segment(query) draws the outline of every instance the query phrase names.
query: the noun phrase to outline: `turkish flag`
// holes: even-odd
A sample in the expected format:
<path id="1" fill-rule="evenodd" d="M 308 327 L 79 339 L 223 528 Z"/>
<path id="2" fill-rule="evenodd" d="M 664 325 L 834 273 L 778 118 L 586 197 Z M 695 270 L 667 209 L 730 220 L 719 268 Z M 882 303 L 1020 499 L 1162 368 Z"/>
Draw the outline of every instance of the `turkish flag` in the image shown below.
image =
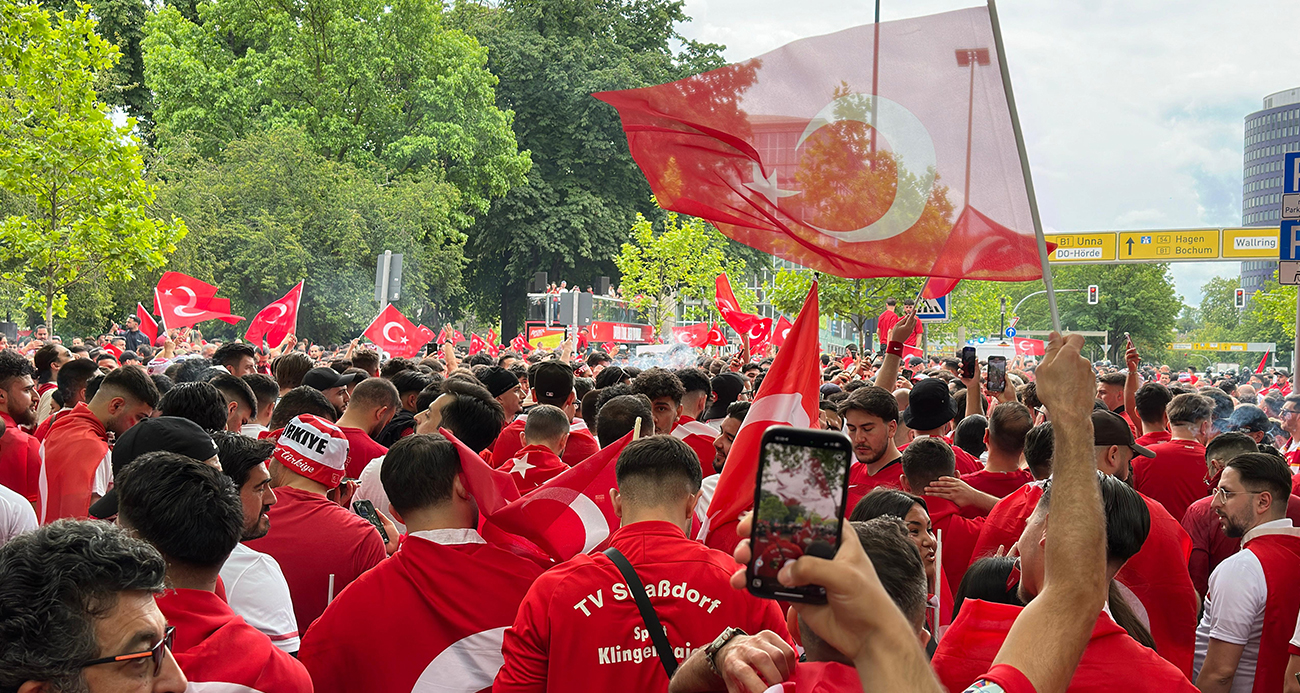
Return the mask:
<path id="1" fill-rule="evenodd" d="M 279 346 L 296 328 L 298 310 L 301 300 L 303 282 L 301 281 L 284 296 L 261 310 L 251 321 L 244 338 L 254 345 L 261 345 L 264 341 L 273 348 Z"/>
<path id="2" fill-rule="evenodd" d="M 775 346 L 779 347 L 783 346 L 789 332 L 793 325 L 785 316 L 780 316 L 774 328 L 771 341 Z"/>
<path id="3" fill-rule="evenodd" d="M 1045 355 L 1045 342 L 1041 340 L 1015 337 L 1013 343 L 1016 353 L 1024 355 L 1039 356 Z"/>
<path id="4" fill-rule="evenodd" d="M 930 277 L 922 289 L 921 297 L 927 299 L 933 299 L 945 296 L 952 292 L 960 281 L 959 279 L 953 279 L 934 277 Z"/>
<path id="5" fill-rule="evenodd" d="M 494 329 L 489 329 L 487 332 L 487 341 L 490 345 L 494 345 L 494 346 L 498 344 L 498 337 Z"/>
<path id="6" fill-rule="evenodd" d="M 418 343 L 417 328 L 394 305 L 389 304 L 370 324 L 362 334 L 378 347 L 395 357 L 408 358 L 416 354 L 423 342 Z"/>
<path id="7" fill-rule="evenodd" d="M 165 329 L 175 329 L 193 326 L 210 319 L 219 319 L 230 324 L 236 324 L 244 318 L 230 313 L 230 300 L 216 297 L 217 287 L 179 272 L 170 271 L 163 274 L 155 290 L 154 312 L 160 315 Z"/>
<path id="8" fill-rule="evenodd" d="M 460 458 L 462 478 L 482 514 L 481 531 L 489 542 L 523 555 L 562 561 L 590 551 L 602 543 L 621 524 L 612 505 L 612 494 L 616 487 L 615 469 L 618 456 L 632 437 L 632 432 L 521 497 L 510 473 L 495 469 L 444 429 L 442 434 L 456 444 Z"/>
<path id="9" fill-rule="evenodd" d="M 607 354 L 611 354 L 616 352 L 618 345 L 616 342 L 606 342 L 601 345 L 601 349 Z"/>
<path id="10" fill-rule="evenodd" d="M 449 337 L 454 343 L 458 343 L 465 340 L 464 334 L 459 331 L 453 328 L 453 330 L 449 333 Z"/>
<path id="11" fill-rule="evenodd" d="M 438 344 L 446 343 L 447 339 L 447 331 L 445 327 L 444 327 L 437 333 L 436 340 Z"/>
<path id="12" fill-rule="evenodd" d="M 721 330 L 716 324 L 712 324 L 708 331 L 706 345 L 713 346 L 724 346 L 728 344 L 728 340 Z"/>
<path id="13" fill-rule="evenodd" d="M 526 338 L 523 334 L 517 334 L 515 338 L 511 342 L 511 347 L 518 352 L 526 354 L 532 351 L 531 346 Z"/>
<path id="14" fill-rule="evenodd" d="M 859 27 L 795 42 L 752 59 L 664 85 L 593 95 L 618 109 L 631 151 L 662 208 L 710 220 L 727 237 L 800 265 L 843 277 L 931 276 L 1009 281 L 1033 280 L 1042 276 L 1029 201 L 988 7 L 973 8 Z M 949 243 L 962 215 L 969 234 L 981 227 L 996 228 L 1000 247 Z M 978 217 L 962 210 L 979 208 Z"/>
<path id="15" fill-rule="evenodd" d="M 469 354 L 474 354 L 489 350 L 489 346 L 488 343 L 475 333 L 471 333 L 469 349 Z"/>
<path id="16" fill-rule="evenodd" d="M 672 328 L 674 339 L 677 343 L 693 347 L 702 347 L 708 344 L 710 328 L 708 323 L 696 323 L 696 324 L 684 326 L 675 326 Z"/>
<path id="17" fill-rule="evenodd" d="M 152 346 L 154 341 L 159 335 L 158 325 L 150 313 L 144 309 L 143 304 L 137 303 L 137 319 L 139 323 L 139 331 L 148 336 Z"/>
<path id="18" fill-rule="evenodd" d="M 703 541 L 711 530 L 736 521 L 743 512 L 752 506 L 761 435 L 770 427 L 780 425 L 806 428 L 814 426 L 818 418 L 820 376 L 819 345 L 819 317 L 818 284 L 814 281 L 785 344 L 776 357 L 756 396 L 732 446 L 698 538 Z"/>
<path id="19" fill-rule="evenodd" d="M 435 335 L 432 330 L 422 325 L 416 325 L 415 340 L 419 347 L 422 347 L 430 342 L 434 339 Z"/>
<path id="20" fill-rule="evenodd" d="M 757 339 L 764 330 L 770 331 L 771 320 L 754 315 L 741 312 L 726 273 L 717 277 L 715 283 L 715 305 L 725 322 L 737 332 L 742 335 L 749 334 L 751 339 Z"/>

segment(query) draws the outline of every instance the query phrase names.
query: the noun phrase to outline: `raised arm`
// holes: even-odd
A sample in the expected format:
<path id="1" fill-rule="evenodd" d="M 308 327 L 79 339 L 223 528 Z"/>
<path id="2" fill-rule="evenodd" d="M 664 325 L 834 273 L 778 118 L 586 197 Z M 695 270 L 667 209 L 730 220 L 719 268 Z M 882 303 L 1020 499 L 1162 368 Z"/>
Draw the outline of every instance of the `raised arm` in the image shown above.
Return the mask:
<path id="1" fill-rule="evenodd" d="M 1106 597 L 1105 525 L 1093 455 L 1093 432 L 1091 420 L 1094 378 L 1088 361 L 1081 355 L 1083 337 L 1076 335 L 1063 336 L 1053 333 L 1043 363 L 1038 369 L 1037 394 L 1052 412 L 1055 453 L 1053 463 L 1052 501 L 1045 553 L 1045 586 L 1017 618 L 993 663 L 1010 665 L 1025 674 L 1038 693 L 1060 693 L 1066 690 L 1084 651 Z"/>
<path id="2" fill-rule="evenodd" d="M 876 375 L 875 384 L 891 392 L 896 389 L 897 379 L 900 370 L 902 350 L 901 345 L 912 333 L 917 322 L 915 315 L 909 315 L 897 323 L 890 331 L 889 342 L 882 364 Z"/>
<path id="3" fill-rule="evenodd" d="M 1140 355 L 1135 347 L 1128 347 L 1125 357 L 1127 372 L 1123 394 L 1125 411 L 1132 422 L 1138 427 L 1141 434 L 1141 423 L 1136 412 L 1136 402 L 1135 395 L 1139 385 L 1138 369 L 1141 362 Z"/>

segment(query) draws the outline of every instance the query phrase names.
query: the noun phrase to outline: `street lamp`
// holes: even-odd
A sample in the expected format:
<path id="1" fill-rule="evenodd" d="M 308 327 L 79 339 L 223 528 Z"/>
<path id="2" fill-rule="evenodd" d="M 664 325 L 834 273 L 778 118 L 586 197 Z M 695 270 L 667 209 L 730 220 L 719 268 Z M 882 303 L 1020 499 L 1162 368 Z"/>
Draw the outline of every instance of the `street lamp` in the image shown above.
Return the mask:
<path id="1" fill-rule="evenodd" d="M 957 49 L 955 53 L 958 67 L 970 67 L 970 81 L 968 101 L 968 120 L 967 143 L 963 205 L 970 207 L 969 198 L 973 125 L 973 95 L 976 66 L 988 66 L 990 62 L 989 48 L 971 48 L 969 49 Z"/>

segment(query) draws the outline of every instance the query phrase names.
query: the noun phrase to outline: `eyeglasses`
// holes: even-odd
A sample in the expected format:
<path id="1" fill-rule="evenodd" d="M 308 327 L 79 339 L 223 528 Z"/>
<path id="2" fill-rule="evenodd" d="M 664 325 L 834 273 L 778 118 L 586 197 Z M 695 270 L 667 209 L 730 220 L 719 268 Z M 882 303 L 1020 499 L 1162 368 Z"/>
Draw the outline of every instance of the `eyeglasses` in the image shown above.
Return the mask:
<path id="1" fill-rule="evenodd" d="M 81 668 L 103 664 L 145 659 L 147 657 L 152 659 L 154 667 L 153 676 L 158 676 L 161 672 L 163 662 L 167 651 L 171 650 L 173 644 L 175 628 L 168 625 L 162 639 L 148 650 L 91 660 L 80 664 Z"/>
<path id="2" fill-rule="evenodd" d="M 1284 417 L 1290 414 L 1295 414 L 1300 412 L 1300 409 L 1288 409 L 1282 408 L 1279 413 L 1283 417 Z"/>
<path id="3" fill-rule="evenodd" d="M 1226 490 L 1222 487 L 1215 487 L 1212 492 L 1212 495 L 1220 498 L 1225 503 L 1229 502 L 1234 497 L 1238 495 L 1258 495 L 1264 492 L 1230 491 Z"/>

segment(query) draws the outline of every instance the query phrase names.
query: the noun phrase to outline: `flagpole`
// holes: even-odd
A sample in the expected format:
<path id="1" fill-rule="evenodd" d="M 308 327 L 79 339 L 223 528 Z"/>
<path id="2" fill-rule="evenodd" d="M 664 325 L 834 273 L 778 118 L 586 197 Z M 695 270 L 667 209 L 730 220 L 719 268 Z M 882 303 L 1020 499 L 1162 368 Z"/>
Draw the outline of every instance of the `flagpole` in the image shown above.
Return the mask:
<path id="1" fill-rule="evenodd" d="M 1041 268 L 1049 306 L 1053 330 L 1061 333 L 1061 326 L 1048 259 L 1048 252 L 1033 184 L 1029 162 L 1013 93 L 996 6 L 996 0 L 987 0 L 998 61 L 1015 137 L 1036 237 Z"/>

